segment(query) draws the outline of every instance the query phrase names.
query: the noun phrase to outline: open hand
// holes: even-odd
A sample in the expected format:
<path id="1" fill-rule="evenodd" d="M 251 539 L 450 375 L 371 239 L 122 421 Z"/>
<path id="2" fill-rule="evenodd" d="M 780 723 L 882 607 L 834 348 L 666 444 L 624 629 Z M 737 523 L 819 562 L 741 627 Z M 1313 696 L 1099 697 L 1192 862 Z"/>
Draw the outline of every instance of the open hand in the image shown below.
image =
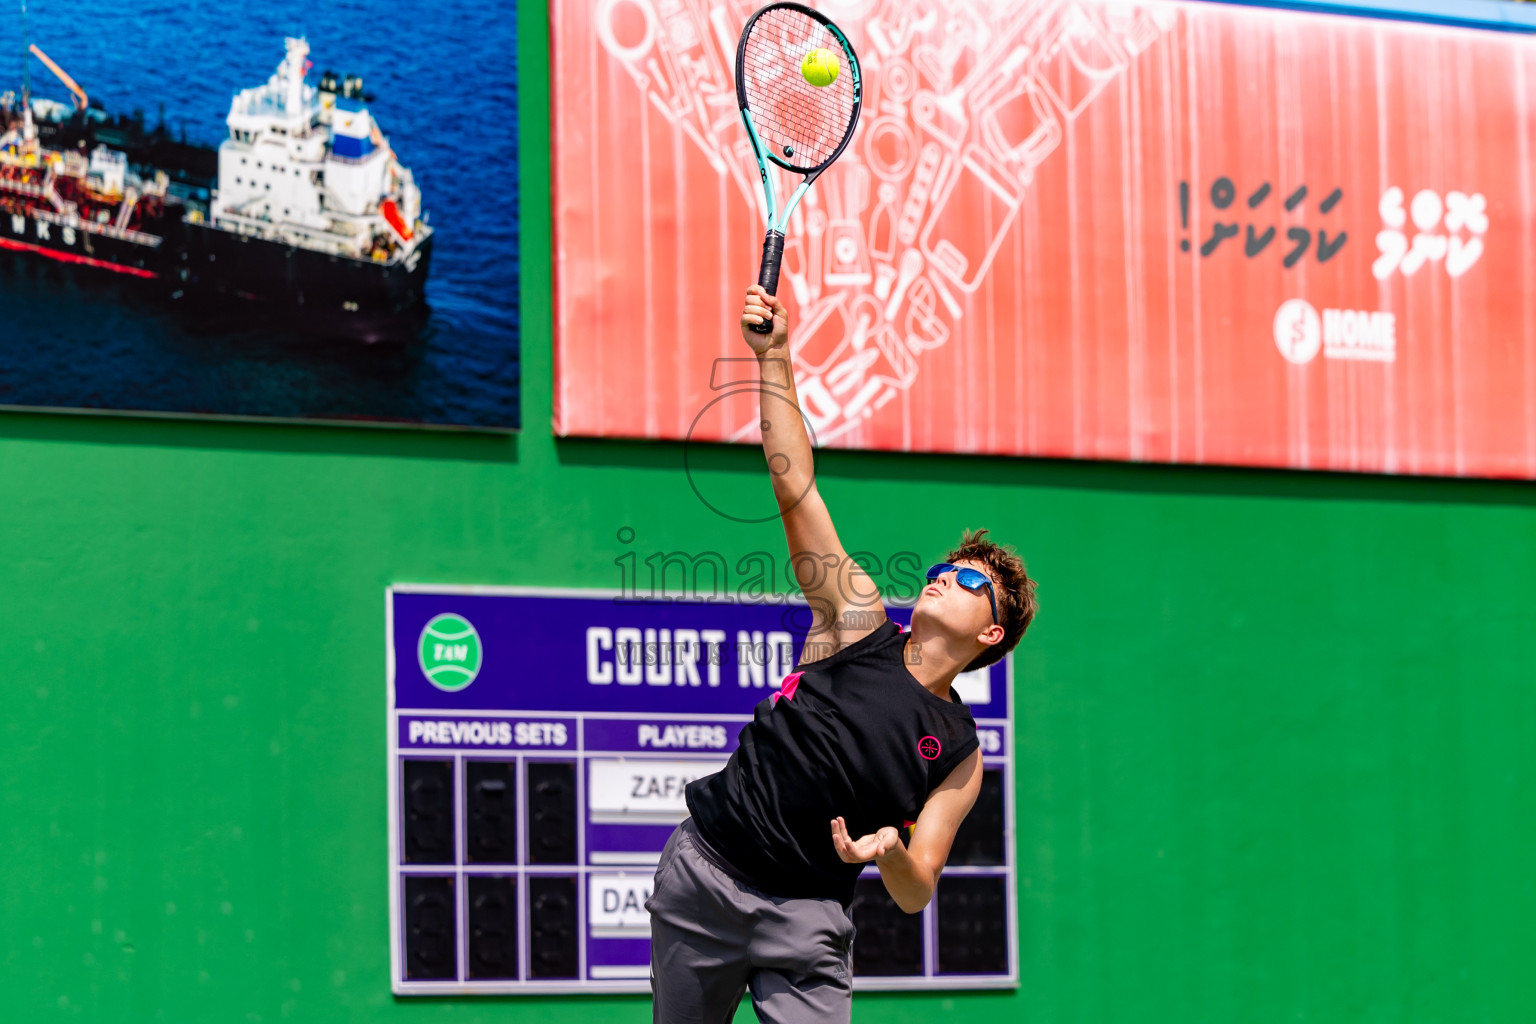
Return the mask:
<path id="1" fill-rule="evenodd" d="M 873 834 L 867 834 L 856 840 L 850 838 L 844 818 L 838 817 L 831 821 L 833 844 L 841 860 L 847 863 L 862 863 L 881 857 L 901 845 L 899 833 L 893 826 L 883 827 Z"/>
<path id="2" fill-rule="evenodd" d="M 747 292 L 740 324 L 743 336 L 755 353 L 762 355 L 773 349 L 786 345 L 788 340 L 787 310 L 777 297 L 769 294 L 759 285 L 753 284 Z M 773 325 L 771 334 L 760 334 L 750 329 L 750 324 L 762 324 L 771 321 Z"/>

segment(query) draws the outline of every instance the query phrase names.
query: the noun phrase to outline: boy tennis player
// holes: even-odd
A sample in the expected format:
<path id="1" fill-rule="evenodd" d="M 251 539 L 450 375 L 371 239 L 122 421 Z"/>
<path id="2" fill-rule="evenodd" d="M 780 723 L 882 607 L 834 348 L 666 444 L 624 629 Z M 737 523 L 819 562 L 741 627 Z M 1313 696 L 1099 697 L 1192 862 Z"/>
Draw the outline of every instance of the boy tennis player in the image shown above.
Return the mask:
<path id="1" fill-rule="evenodd" d="M 909 914 L 921 911 L 931 898 L 958 828 L 976 800 L 983 777 L 974 719 L 950 688 L 958 673 L 996 663 L 1017 644 L 1035 614 L 1035 586 L 1018 557 L 976 532 L 927 573 L 928 581 L 913 609 L 909 633 L 888 618 L 871 580 L 846 554 L 814 482 L 811 444 L 802 421 L 789 357 L 787 313 L 778 300 L 755 285 L 748 291 L 740 326 L 760 365 L 763 446 L 793 562 L 813 618 L 798 665 L 773 696 L 758 705 L 725 769 L 687 786 L 688 819 L 677 828 L 662 852 L 650 901 L 654 1020 L 668 1024 L 728 1023 L 747 987 L 760 1020 L 774 1024 L 849 1021 L 851 1013 L 851 905 L 857 876 L 872 859 L 892 899 Z M 771 335 L 749 330 L 772 319 Z"/>

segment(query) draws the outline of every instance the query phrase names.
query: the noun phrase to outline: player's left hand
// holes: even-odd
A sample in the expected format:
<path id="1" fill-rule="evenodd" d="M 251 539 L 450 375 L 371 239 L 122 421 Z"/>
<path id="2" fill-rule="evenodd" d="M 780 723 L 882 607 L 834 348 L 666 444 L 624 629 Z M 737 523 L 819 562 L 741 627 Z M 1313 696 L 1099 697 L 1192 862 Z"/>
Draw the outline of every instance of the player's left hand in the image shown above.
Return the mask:
<path id="1" fill-rule="evenodd" d="M 890 826 L 883 827 L 873 834 L 867 834 L 856 840 L 852 839 L 847 831 L 845 821 L 841 816 L 831 821 L 833 844 L 841 860 L 847 863 L 863 863 L 883 856 L 902 844 L 898 830 Z"/>

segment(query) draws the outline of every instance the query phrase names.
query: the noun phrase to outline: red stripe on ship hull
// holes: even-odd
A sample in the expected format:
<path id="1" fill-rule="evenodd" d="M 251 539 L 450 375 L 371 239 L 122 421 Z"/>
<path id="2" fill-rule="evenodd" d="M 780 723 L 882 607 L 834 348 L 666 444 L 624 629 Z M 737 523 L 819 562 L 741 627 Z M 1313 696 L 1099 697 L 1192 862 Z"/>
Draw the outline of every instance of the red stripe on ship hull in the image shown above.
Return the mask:
<path id="1" fill-rule="evenodd" d="M 0 236 L 0 248 L 15 251 L 31 252 L 64 262 L 102 268 L 143 278 L 156 279 L 159 275 L 151 271 L 64 252 L 28 243 L 18 242 Z"/>

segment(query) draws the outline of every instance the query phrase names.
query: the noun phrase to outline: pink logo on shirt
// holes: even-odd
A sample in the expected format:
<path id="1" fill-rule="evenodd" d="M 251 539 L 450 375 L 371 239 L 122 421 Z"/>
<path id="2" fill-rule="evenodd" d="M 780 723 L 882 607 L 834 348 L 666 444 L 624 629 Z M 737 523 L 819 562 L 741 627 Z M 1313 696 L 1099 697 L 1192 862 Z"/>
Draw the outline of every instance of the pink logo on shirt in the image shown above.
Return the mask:
<path id="1" fill-rule="evenodd" d="M 773 695 L 771 703 L 776 706 L 777 701 L 781 696 L 787 700 L 792 700 L 803 672 L 795 672 L 786 676 L 781 684 L 780 690 Z"/>
<path id="2" fill-rule="evenodd" d="M 941 743 L 936 737 L 929 735 L 921 738 L 918 743 L 918 751 L 923 758 L 930 760 L 937 759 L 941 754 Z"/>

